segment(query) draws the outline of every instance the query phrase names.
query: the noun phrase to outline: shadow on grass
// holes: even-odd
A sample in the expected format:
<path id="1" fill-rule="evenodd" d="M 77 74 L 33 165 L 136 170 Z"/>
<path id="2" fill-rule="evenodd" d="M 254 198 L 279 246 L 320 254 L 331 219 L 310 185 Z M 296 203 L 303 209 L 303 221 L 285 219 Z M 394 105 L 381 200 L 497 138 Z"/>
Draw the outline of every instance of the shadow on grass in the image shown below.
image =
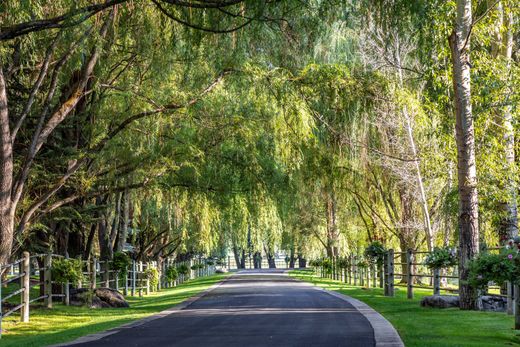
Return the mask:
<path id="1" fill-rule="evenodd" d="M 329 290 L 333 290 L 360 300 L 364 302 L 380 313 L 391 322 L 398 331 L 406 346 L 501 346 L 520 346 L 520 333 L 513 330 L 513 318 L 503 313 L 474 311 L 464 311 L 457 309 L 447 309 L 425 308 L 420 306 L 420 301 L 424 296 L 431 295 L 431 290 L 419 289 L 414 290 L 414 299 L 406 299 L 406 288 L 396 288 L 395 297 L 385 297 L 382 288 L 364 289 L 329 279 L 323 279 L 308 271 L 293 271 L 290 275 L 301 280 L 309 282 Z"/>
<path id="2" fill-rule="evenodd" d="M 168 288 L 145 297 L 127 297 L 131 307 L 127 308 L 99 309 L 91 309 L 84 307 L 69 307 L 58 304 L 52 309 L 41 308 L 31 312 L 31 323 L 19 323 L 16 316 L 5 320 L 3 326 L 8 332 L 3 335 L 0 346 L 40 346 L 65 342 L 86 335 L 117 327 L 121 325 L 153 314 L 172 307 L 193 296 L 224 279 L 226 275 L 216 275 L 186 282 L 174 288 Z"/>

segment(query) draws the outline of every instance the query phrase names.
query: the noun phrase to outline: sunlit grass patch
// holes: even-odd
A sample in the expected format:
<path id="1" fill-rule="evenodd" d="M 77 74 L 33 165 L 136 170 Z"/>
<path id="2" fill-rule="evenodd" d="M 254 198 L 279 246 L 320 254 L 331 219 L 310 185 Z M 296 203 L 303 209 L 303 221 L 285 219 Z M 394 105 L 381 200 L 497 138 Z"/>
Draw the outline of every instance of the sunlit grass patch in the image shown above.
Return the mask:
<path id="1" fill-rule="evenodd" d="M 432 294 L 431 290 L 421 289 L 414 289 L 415 298 L 411 300 L 406 298 L 406 288 L 396 287 L 395 297 L 384 297 L 383 289 L 377 288 L 369 289 L 351 286 L 331 279 L 324 279 L 314 275 L 311 271 L 294 270 L 290 272 L 290 276 L 309 282 L 329 290 L 333 290 L 360 300 L 364 302 L 380 313 L 392 323 L 399 333 L 406 346 L 476 346 L 505 346 L 520 345 L 520 332 L 513 330 L 514 323 L 513 317 L 502 313 L 467 311 L 462 311 L 458 309 L 440 309 L 420 307 L 419 302 L 421 298 Z"/>

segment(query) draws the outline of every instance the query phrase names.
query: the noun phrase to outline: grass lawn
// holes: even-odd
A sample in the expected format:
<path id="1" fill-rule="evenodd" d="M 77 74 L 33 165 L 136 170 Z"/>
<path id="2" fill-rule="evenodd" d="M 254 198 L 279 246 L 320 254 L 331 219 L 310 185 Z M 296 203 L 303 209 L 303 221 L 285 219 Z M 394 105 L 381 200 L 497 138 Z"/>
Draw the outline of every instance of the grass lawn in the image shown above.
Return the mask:
<path id="1" fill-rule="evenodd" d="M 19 316 L 12 316 L 5 319 L 2 325 L 5 330 L 0 343 L 1 347 L 14 346 L 42 346 L 70 341 L 78 337 L 105 330 L 148 316 L 171 307 L 204 290 L 223 279 L 227 275 L 215 275 L 186 282 L 174 288 L 165 289 L 160 292 L 153 293 L 145 297 L 128 297 L 131 308 L 107 309 L 91 309 L 83 307 L 69 307 L 59 304 L 52 309 L 39 308 L 31 310 L 30 323 L 19 323 Z"/>
<path id="2" fill-rule="evenodd" d="M 406 288 L 396 287 L 396 294 L 393 298 L 383 296 L 383 289 L 363 289 L 359 287 L 350 286 L 340 282 L 329 279 L 324 279 L 313 275 L 311 271 L 294 270 L 290 272 L 290 276 L 309 282 L 329 290 L 333 290 L 352 297 L 364 302 L 380 313 L 394 325 L 406 346 L 480 346 L 520 346 L 520 332 L 513 329 L 514 324 L 513 317 L 503 313 L 464 311 L 457 309 L 446 309 L 424 308 L 420 307 L 419 302 L 422 297 L 432 294 L 430 290 L 414 289 L 415 298 L 411 300 L 406 298 Z"/>

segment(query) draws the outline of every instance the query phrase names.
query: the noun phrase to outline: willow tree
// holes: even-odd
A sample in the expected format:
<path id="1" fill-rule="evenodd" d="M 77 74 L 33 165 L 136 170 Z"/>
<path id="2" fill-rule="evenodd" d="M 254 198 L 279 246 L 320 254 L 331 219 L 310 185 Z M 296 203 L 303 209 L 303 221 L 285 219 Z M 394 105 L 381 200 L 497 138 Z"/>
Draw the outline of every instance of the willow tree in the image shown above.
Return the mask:
<path id="1" fill-rule="evenodd" d="M 13 1 L 1 2 L 0 13 L 4 19 L 1 27 L 0 106 L 2 129 L 1 179 L 0 262 L 5 264 L 12 251 L 13 238 L 23 239 L 27 227 L 42 215 L 78 198 L 78 191 L 64 192 L 66 184 L 82 170 L 89 170 L 98 154 L 111 142 L 132 125 L 146 118 L 168 114 L 193 105 L 199 98 L 185 100 L 183 94 L 172 96 L 162 91 L 160 98 L 150 98 L 145 94 L 131 89 L 135 81 L 126 78 L 127 72 L 134 69 L 141 83 L 151 67 L 158 66 L 159 51 L 165 58 L 168 46 L 157 42 L 177 42 L 176 51 L 191 51 L 191 56 L 205 56 L 207 64 L 199 64 L 203 69 L 192 68 L 191 81 L 208 81 L 208 75 L 215 75 L 216 81 L 208 87 L 217 85 L 234 60 L 257 54 L 265 59 L 263 52 L 277 52 L 281 59 L 289 50 L 276 50 L 276 46 L 261 38 L 296 37 L 292 27 L 282 25 L 294 16 L 296 27 L 301 28 L 316 22 L 317 16 L 312 14 L 313 7 L 294 8 L 290 3 L 261 3 L 243 0 L 182 2 L 161 0 L 138 3 L 122 0 L 112 0 L 93 4 L 88 1 L 73 2 L 63 1 L 53 2 L 51 7 Z M 49 160 L 52 156 L 43 156 L 43 152 L 49 152 L 49 139 L 56 140 L 55 145 L 64 147 L 56 131 L 72 124 L 80 117 L 98 127 L 89 139 L 74 148 L 75 155 L 68 154 L 66 164 L 62 159 Z M 57 167 L 43 188 L 32 189 L 33 177 L 39 176 L 37 164 L 43 161 L 50 167 Z M 139 108 L 111 101 L 115 93 L 121 91 L 140 98 Z M 106 103 L 115 107 L 109 113 L 117 115 L 115 123 L 99 121 L 102 116 L 100 104 Z M 156 38 L 157 50 L 139 51 L 141 41 L 148 42 L 150 37 Z M 205 82 L 198 85 L 204 94 L 208 92 Z M 178 61 L 190 62 L 189 58 L 178 55 Z M 59 191 L 61 201 L 51 201 Z M 259 42 L 252 54 L 249 48 Z M 142 38 L 143 29 L 151 34 Z M 85 126 L 76 122 L 79 129 Z M 126 79 L 126 83 L 114 83 Z M 160 77 L 159 69 L 154 70 Z"/>

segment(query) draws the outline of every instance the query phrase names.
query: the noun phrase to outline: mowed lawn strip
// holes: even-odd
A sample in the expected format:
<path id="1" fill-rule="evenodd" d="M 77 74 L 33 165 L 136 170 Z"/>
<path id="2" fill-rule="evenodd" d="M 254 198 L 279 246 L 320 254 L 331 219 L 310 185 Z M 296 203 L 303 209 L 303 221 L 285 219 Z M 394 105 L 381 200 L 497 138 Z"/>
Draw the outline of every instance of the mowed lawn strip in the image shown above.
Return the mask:
<path id="1" fill-rule="evenodd" d="M 172 307 L 212 286 L 225 278 L 227 274 L 222 274 L 197 279 L 186 282 L 174 288 L 169 288 L 141 297 L 126 297 L 131 308 L 105 309 L 91 309 L 84 307 L 68 307 L 57 303 L 53 309 L 38 308 L 31 311 L 30 323 L 19 323 L 19 316 L 7 317 L 2 324 L 4 332 L 0 341 L 0 346 L 43 346 L 70 341 L 79 337 L 113 328 L 132 321 L 146 317 Z"/>
<path id="2" fill-rule="evenodd" d="M 467 311 L 462 311 L 458 309 L 446 309 L 424 308 L 419 305 L 421 298 L 432 294 L 431 290 L 419 289 L 414 289 L 415 299 L 406 299 L 406 288 L 396 287 L 396 297 L 385 297 L 381 288 L 365 289 L 348 285 L 331 279 L 324 279 L 314 275 L 312 271 L 300 270 L 290 271 L 290 276 L 309 282 L 326 289 L 336 291 L 364 302 L 380 313 L 394 325 L 406 346 L 436 347 L 445 346 L 520 346 L 520 332 L 513 329 L 514 324 L 513 317 L 503 313 Z"/>

